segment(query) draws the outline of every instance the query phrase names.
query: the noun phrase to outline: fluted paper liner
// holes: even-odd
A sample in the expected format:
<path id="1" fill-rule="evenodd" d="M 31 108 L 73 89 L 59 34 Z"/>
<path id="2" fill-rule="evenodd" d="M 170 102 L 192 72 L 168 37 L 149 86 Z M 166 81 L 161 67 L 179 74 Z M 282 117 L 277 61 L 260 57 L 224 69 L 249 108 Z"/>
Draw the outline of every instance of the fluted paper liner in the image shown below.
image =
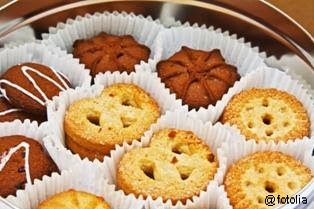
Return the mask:
<path id="1" fill-rule="evenodd" d="M 189 130 L 193 132 L 206 143 L 217 158 L 219 163 L 219 166 L 213 180 L 208 184 L 208 188 L 198 196 L 193 197 L 190 201 L 190 199 L 184 204 L 180 201 L 173 205 L 170 200 L 164 203 L 160 197 L 155 200 L 153 200 L 151 196 L 146 199 L 145 206 L 146 209 L 150 209 L 158 207 L 161 208 L 168 208 L 175 209 L 194 208 L 196 203 L 201 204 L 214 204 L 214 202 L 206 203 L 208 200 L 208 192 L 215 193 L 212 190 L 214 186 L 210 186 L 215 182 L 219 183 L 221 184 L 223 180 L 221 171 L 225 169 L 225 157 L 220 153 L 219 148 L 223 142 L 228 142 L 230 143 L 234 141 L 241 140 L 241 136 L 238 134 L 231 134 L 231 132 L 225 130 L 223 125 L 219 124 L 214 125 L 208 124 L 203 124 L 200 120 L 196 120 L 189 117 L 182 111 L 177 111 L 173 112 L 168 112 L 158 120 L 156 124 L 152 125 L 150 130 L 145 133 L 140 142 L 135 140 L 131 145 L 124 143 L 123 146 L 116 146 L 115 150 L 111 152 L 110 158 L 106 157 L 102 164 L 106 167 L 106 173 L 105 175 L 110 184 L 116 185 L 116 178 L 118 165 L 120 160 L 124 153 L 136 147 L 145 147 L 149 145 L 152 135 L 159 130 L 167 128 L 176 128 L 185 130 Z M 118 187 L 116 192 L 120 192 L 120 199 L 126 198 L 125 194 L 123 192 L 122 194 Z M 143 196 L 139 196 L 139 200 L 143 200 Z M 216 195 L 220 195 L 219 191 Z"/>
<path id="2" fill-rule="evenodd" d="M 226 173 L 230 166 L 242 158 L 246 156 L 257 152 L 264 151 L 278 151 L 291 156 L 300 161 L 311 170 L 312 175 L 314 175 L 314 158 L 312 155 L 312 151 L 314 144 L 314 140 L 310 138 L 307 138 L 302 141 L 292 142 L 291 141 L 287 143 L 280 142 L 276 145 L 274 142 L 266 143 L 265 142 L 257 143 L 253 140 L 247 141 L 237 141 L 231 144 L 223 143 L 221 147 L 221 154 L 226 156 L 226 167 L 224 167 L 224 178 Z M 312 181 L 306 185 L 306 190 L 302 190 L 296 193 L 301 194 L 301 197 L 314 192 L 314 182 L 312 177 Z M 312 201 L 308 200 L 308 204 Z M 308 192 L 308 189 L 313 190 Z"/>
<path id="3" fill-rule="evenodd" d="M 197 209 L 201 208 L 208 209 L 232 209 L 232 207 L 230 204 L 223 186 L 218 186 L 218 182 L 212 182 L 207 188 L 206 192 L 202 191 L 199 196 L 200 197 L 194 198 L 193 197 L 194 201 L 193 205 L 190 209 Z M 165 206 L 165 205 L 161 200 L 157 202 L 150 203 L 152 209 L 170 209 L 173 207 L 167 206 Z M 154 201 L 150 198 L 149 197 L 147 201 Z M 182 208 L 186 208 L 188 207 L 184 207 Z"/>
<path id="4" fill-rule="evenodd" d="M 161 59 L 168 59 L 172 55 L 180 50 L 182 46 L 186 46 L 194 49 L 198 49 L 208 51 L 215 49 L 219 49 L 222 55 L 225 59 L 226 63 L 236 66 L 240 75 L 243 76 L 249 72 L 253 71 L 260 67 L 265 67 L 266 65 L 264 60 L 265 56 L 265 53 L 259 53 L 259 49 L 256 47 L 252 48 L 250 43 L 245 43 L 243 38 L 237 39 L 237 35 L 229 35 L 229 31 L 222 32 L 221 29 L 214 30 L 213 27 L 206 28 L 205 26 L 200 27 L 196 24 L 190 27 L 188 22 L 187 24 L 177 27 L 173 27 L 169 29 L 166 29 L 160 33 L 160 36 L 163 50 Z"/>
<path id="5" fill-rule="evenodd" d="M 16 197 L 10 196 L 7 200 L 11 203 L 21 208 L 26 209 L 32 209 L 36 208 L 40 203 L 55 194 L 72 189 L 79 191 L 89 192 L 95 195 L 103 197 L 105 201 L 109 204 L 112 209 L 142 209 L 145 201 L 137 201 L 131 198 L 119 199 L 117 194 L 115 192 L 113 186 L 108 185 L 107 180 L 103 178 L 104 170 L 103 168 L 95 165 L 86 160 L 79 164 L 72 166 L 70 170 L 66 170 L 59 174 L 55 173 L 50 177 L 45 176 L 42 181 L 37 181 L 32 185 L 27 186 L 24 191 L 19 191 Z"/>
<path id="6" fill-rule="evenodd" d="M 160 60 L 161 54 L 160 41 L 157 37 L 159 33 L 163 28 L 159 21 L 155 21 L 150 17 L 144 17 L 141 15 L 136 15 L 132 13 L 129 14 L 125 12 L 120 13 L 116 11 L 112 13 L 107 12 L 83 15 L 85 17 L 78 16 L 74 19 L 69 19 L 64 23 L 58 23 L 56 27 L 51 27 L 48 34 L 43 34 L 43 43 L 49 45 L 55 45 L 68 52 L 71 53 L 73 49 L 72 46 L 75 40 L 91 38 L 102 32 L 104 32 L 115 35 L 132 35 L 138 42 L 147 46 L 151 49 L 151 55 L 148 61 L 153 67 Z"/>
<path id="7" fill-rule="evenodd" d="M 175 27 L 162 31 L 159 36 L 160 37 L 163 50 L 161 60 L 169 59 L 168 58 L 180 50 L 182 46 L 186 46 L 195 49 L 210 51 L 214 49 L 219 49 L 226 62 L 236 67 L 238 72 L 241 76 L 241 81 L 246 79 L 246 75 L 250 72 L 254 71 L 258 68 L 266 66 L 264 59 L 266 57 L 265 53 L 259 53 L 258 47 L 252 48 L 250 43 L 245 43 L 243 38 L 238 39 L 236 35 L 229 35 L 229 31 L 222 32 L 221 29 L 214 30 L 212 26 L 208 28 L 204 26 L 198 27 L 197 23 L 190 27 L 189 23 L 186 23 L 178 27 Z M 192 108 L 193 115 L 205 121 L 207 119 L 213 122 L 217 119 L 212 115 L 216 108 L 228 94 L 232 94 L 233 87 L 230 87 L 220 100 L 217 101 L 215 105 L 211 104 L 206 107 L 202 107 L 197 110 Z M 233 86 L 240 82 L 238 81 Z"/>
<path id="8" fill-rule="evenodd" d="M 6 70 L 15 65 L 20 64 L 27 62 L 32 62 L 42 64 L 47 66 L 65 75 L 73 87 L 82 86 L 89 86 L 91 82 L 91 77 L 89 74 L 89 70 L 84 69 L 84 65 L 80 64 L 79 63 L 78 59 L 73 59 L 73 55 L 67 55 L 66 52 L 56 47 L 50 46 L 46 46 L 36 42 L 31 43 L 27 43 L 9 48 L 4 48 L 0 53 L 0 75 L 2 75 Z"/>
<path id="9" fill-rule="evenodd" d="M 7 136 L 17 135 L 21 135 L 35 140 L 40 143 L 43 147 L 44 149 L 44 139 L 47 135 L 49 133 L 45 130 L 47 130 L 46 123 L 42 123 L 40 127 L 39 127 L 37 122 L 35 121 L 31 122 L 30 120 L 26 120 L 22 122 L 18 120 L 15 120 L 11 122 L 0 123 L 0 137 Z M 24 191 L 22 190 L 18 190 L 17 193 L 21 191 Z M 26 183 L 25 186 L 26 186 L 30 184 Z M 8 196 L 7 199 L 11 197 L 13 196 Z"/>
<path id="10" fill-rule="evenodd" d="M 75 164 L 81 161 L 81 158 L 76 154 L 72 154 L 72 152 L 65 147 L 64 134 L 64 116 L 68 108 L 73 102 L 83 98 L 91 97 L 95 97 L 99 95 L 103 89 L 113 84 L 120 83 L 131 83 L 136 85 L 143 89 L 147 93 L 157 102 L 162 114 L 169 110 L 181 109 L 181 105 L 180 101 L 176 100 L 174 95 L 170 95 L 169 90 L 165 89 L 162 83 L 148 72 L 136 73 L 134 72 L 130 74 L 115 72 L 114 73 L 106 72 L 107 73 L 97 75 L 95 79 L 95 85 L 88 88 L 78 88 L 75 90 L 71 89 L 61 93 L 59 97 L 55 97 L 53 101 L 48 104 L 48 122 L 50 127 L 51 133 L 49 142 L 47 142 L 47 149 L 58 165 L 62 169 L 66 169 L 71 165 Z M 186 107 L 181 110 L 187 112 Z M 95 162 L 99 162 L 97 159 Z"/>
<path id="11" fill-rule="evenodd" d="M 216 122 L 220 117 L 224 109 L 233 96 L 239 93 L 244 90 L 247 90 L 253 88 L 275 88 L 279 90 L 285 91 L 290 94 L 295 96 L 303 105 L 307 112 L 311 125 L 310 136 L 313 137 L 314 135 L 314 102 L 309 93 L 307 88 L 304 88 L 302 83 L 297 80 L 293 80 L 290 76 L 285 73 L 274 68 L 265 67 L 250 73 L 246 76 L 241 79 L 239 83 L 238 81 L 221 100 L 217 102 L 216 106 L 207 109 L 203 109 L 197 112 L 195 111 L 190 111 L 189 115 L 194 118 L 198 118 L 205 122 L 209 121 Z"/>

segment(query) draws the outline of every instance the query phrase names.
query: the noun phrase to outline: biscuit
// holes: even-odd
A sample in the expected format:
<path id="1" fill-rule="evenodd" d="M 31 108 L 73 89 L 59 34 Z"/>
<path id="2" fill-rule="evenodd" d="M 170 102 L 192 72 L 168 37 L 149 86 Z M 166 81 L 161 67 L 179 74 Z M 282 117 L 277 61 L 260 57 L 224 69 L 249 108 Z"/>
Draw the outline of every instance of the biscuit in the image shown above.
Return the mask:
<path id="1" fill-rule="evenodd" d="M 225 177 L 224 183 L 227 194 L 234 209 L 265 209 L 270 207 L 265 205 L 265 199 L 267 195 L 274 195 L 276 198 L 278 195 L 285 196 L 291 196 L 303 188 L 313 177 L 311 174 L 311 170 L 303 165 L 300 161 L 296 160 L 292 157 L 279 152 L 265 151 L 263 152 L 259 152 L 246 156 L 235 163 L 229 168 Z"/>
<path id="2" fill-rule="evenodd" d="M 90 193 L 80 191 L 76 191 L 71 189 L 67 191 L 56 194 L 50 197 L 46 200 L 41 203 L 40 204 L 37 208 L 38 209 L 111 209 L 110 207 L 105 201 L 102 197 L 99 197 Z"/>
<path id="3" fill-rule="evenodd" d="M 253 139 L 257 141 L 273 141 L 277 142 L 282 141 L 294 140 L 298 138 L 302 138 L 310 135 L 310 123 L 308 115 L 301 102 L 298 101 L 297 98 L 291 95 L 286 92 L 271 88 L 262 89 L 254 88 L 252 89 L 243 91 L 233 97 L 226 107 L 222 115 L 221 120 L 224 123 L 229 123 L 238 127 L 243 135 L 248 139 Z"/>
<path id="4" fill-rule="evenodd" d="M 40 64 L 32 63 L 24 63 L 19 65 L 16 65 L 10 68 L 1 76 L 0 83 L 0 88 L 1 92 L 5 97 L 14 107 L 19 108 L 26 112 L 44 117 L 46 114 L 46 109 L 47 101 L 52 99 L 55 96 L 59 95 L 60 91 L 70 88 L 69 81 L 62 75 L 61 75 L 54 70 L 46 66 Z"/>
<path id="5" fill-rule="evenodd" d="M 154 199 L 161 197 L 166 202 L 169 198 L 174 204 L 178 201 L 185 202 L 194 196 L 199 194 L 202 190 L 205 190 L 210 180 L 214 178 L 218 165 L 217 159 L 205 143 L 190 131 L 185 131 L 177 129 L 164 129 L 154 134 L 151 140 L 149 147 L 137 148 L 131 150 L 123 155 L 119 163 L 117 173 L 117 186 L 127 194 L 133 193 L 137 196 L 142 195 L 146 198 L 150 196 Z"/>
<path id="6" fill-rule="evenodd" d="M 18 135 L 11 136 L 0 137 L 0 194 L 3 198 L 9 195 L 15 195 L 17 189 L 23 189 L 26 183 L 30 183 L 34 182 L 34 179 L 41 179 L 45 175 L 49 175 L 53 172 L 59 171 L 57 167 L 50 157 L 44 152 L 42 145 L 33 139 Z"/>
<path id="7" fill-rule="evenodd" d="M 31 120 L 32 121 L 36 121 L 39 123 L 46 121 L 46 118 L 30 114 L 30 113 L 25 112 L 21 109 L 17 108 L 14 108 L 1 94 L 0 96 L 0 122 L 10 122 L 15 120 L 19 120 L 23 121 L 27 119 Z"/>
<path id="8" fill-rule="evenodd" d="M 98 35 L 89 39 L 83 40 L 78 40 L 74 42 L 73 47 L 73 55 L 80 60 L 81 63 L 85 64 L 87 68 L 91 70 L 90 73 L 94 77 L 99 73 L 109 71 L 111 72 L 118 71 L 122 72 L 125 71 L 129 73 L 135 70 L 135 65 L 140 63 L 140 61 L 148 61 L 150 54 L 150 49 L 144 45 L 137 42 L 133 37 L 129 35 L 125 35 L 121 36 L 111 35 L 103 32 Z"/>
<path id="9" fill-rule="evenodd" d="M 131 84 L 115 84 L 104 89 L 99 97 L 91 98 L 87 98 L 79 100 L 70 105 L 65 115 L 64 122 L 64 127 L 66 138 L 66 143 L 71 152 L 78 153 L 82 158 L 87 157 L 92 160 L 96 158 L 100 160 L 112 150 L 116 144 L 121 144 L 124 142 L 130 143 L 134 140 L 139 140 L 146 130 L 148 130 L 151 124 L 155 123 L 160 115 L 159 107 L 153 98 L 138 86 Z"/>
<path id="10" fill-rule="evenodd" d="M 184 103 L 188 105 L 190 109 L 196 108 L 197 109 L 201 107 L 207 108 L 210 104 L 215 105 L 235 82 L 240 79 L 240 75 L 237 73 L 237 69 L 233 66 L 225 63 L 225 61 L 220 52 L 220 50 L 216 49 L 209 51 L 196 50 L 183 46 L 180 51 L 179 51 L 166 60 L 160 61 L 157 65 L 157 71 L 158 75 L 165 84 L 167 88 L 169 88 L 171 92 L 176 94 L 177 98 L 182 99 Z"/>

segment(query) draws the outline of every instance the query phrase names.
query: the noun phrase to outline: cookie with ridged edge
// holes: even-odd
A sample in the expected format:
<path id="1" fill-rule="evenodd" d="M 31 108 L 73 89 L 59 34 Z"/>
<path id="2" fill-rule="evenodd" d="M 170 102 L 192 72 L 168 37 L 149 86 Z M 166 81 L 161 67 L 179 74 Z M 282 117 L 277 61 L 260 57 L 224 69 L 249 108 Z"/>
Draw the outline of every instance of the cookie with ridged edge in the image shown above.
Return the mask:
<path id="1" fill-rule="evenodd" d="M 176 129 L 164 129 L 154 134 L 148 147 L 133 149 L 123 155 L 119 163 L 117 173 L 117 183 L 118 187 L 128 194 L 132 193 L 137 196 L 142 195 L 146 198 L 150 196 L 154 199 L 161 197 L 164 201 L 171 200 L 174 204 L 179 201 L 184 203 L 189 199 L 199 194 L 202 190 L 205 190 L 210 180 L 214 178 L 218 165 L 217 159 L 206 144 L 192 132 Z"/>
<path id="2" fill-rule="evenodd" d="M 104 73 L 107 71 L 113 72 L 118 71 L 122 72 L 125 71 L 129 73 L 135 71 L 135 65 L 143 61 L 147 62 L 149 58 L 150 54 L 150 49 L 146 46 L 137 42 L 131 35 L 121 35 L 123 36 L 111 35 L 103 32 L 98 35 L 89 39 L 81 40 L 76 40 L 73 45 L 73 55 L 80 60 L 80 62 L 86 65 L 86 68 L 90 69 L 90 74 L 94 77 L 99 73 Z"/>
<path id="3" fill-rule="evenodd" d="M 121 83 L 114 84 L 104 89 L 98 97 L 92 98 L 85 98 L 72 103 L 65 114 L 64 123 L 64 127 L 67 147 L 75 153 L 78 153 L 82 158 L 87 157 L 91 160 L 96 159 L 102 160 L 105 155 L 109 154 L 116 144 L 121 144 L 124 142 L 130 143 L 134 140 L 139 140 L 146 130 L 148 130 L 151 124 L 155 123 L 160 115 L 160 110 L 158 105 L 152 97 L 141 88 L 133 84 L 126 84 Z"/>
<path id="4" fill-rule="evenodd" d="M 227 105 L 221 117 L 221 121 L 224 123 L 229 123 L 238 127 L 243 135 L 248 139 L 253 139 L 257 141 L 273 141 L 277 142 L 282 141 L 294 140 L 298 138 L 302 138 L 310 135 L 310 121 L 306 110 L 300 101 L 294 96 L 286 92 L 272 88 L 253 88 L 241 92 L 233 97 Z"/>
<path id="5" fill-rule="evenodd" d="M 14 195 L 18 189 L 23 189 L 27 180 L 27 167 L 25 167 L 25 163 L 29 164 L 29 169 L 31 181 L 34 182 L 34 179 L 41 179 L 45 175 L 49 175 L 53 172 L 59 171 L 56 165 L 50 157 L 44 150 L 41 144 L 35 140 L 24 136 L 18 135 L 14 135 L 10 136 L 6 136 L 0 137 L 0 161 L 2 165 L 2 161 L 8 154 L 11 149 L 17 146 L 23 142 L 29 144 L 29 159 L 26 163 L 26 150 L 22 147 L 14 152 L 12 156 L 8 160 L 0 172 L 0 194 L 3 198 L 9 195 Z"/>
<path id="6" fill-rule="evenodd" d="M 224 181 L 225 188 L 229 199 L 234 209 L 261 209 L 272 208 L 265 205 L 265 199 L 267 195 L 282 196 L 291 196 L 302 189 L 313 177 L 311 174 L 311 170 L 305 166 L 299 161 L 288 155 L 274 151 L 266 151 L 262 152 L 257 152 L 249 155 L 235 162 L 227 171 Z M 278 207 L 277 203 L 274 207 Z"/>
<path id="7" fill-rule="evenodd" d="M 109 205 L 105 202 L 104 198 L 93 195 L 93 194 L 81 191 L 78 191 L 71 189 L 70 190 L 59 193 L 52 196 L 47 199 L 41 203 L 40 204 L 37 208 L 38 209 L 91 209 L 111 209 Z"/>
<path id="8" fill-rule="evenodd" d="M 219 49 L 214 49 L 210 51 L 198 50 L 183 46 L 181 49 L 166 60 L 160 61 L 156 66 L 158 75 L 165 84 L 166 87 L 170 89 L 171 92 L 176 94 L 177 98 L 182 99 L 184 103 L 188 105 L 190 109 L 195 108 L 197 109 L 201 107 L 207 108 L 210 105 L 215 105 L 217 101 L 221 99 L 225 93 L 227 93 L 228 89 L 233 86 L 236 81 L 240 79 L 240 77 L 235 66 L 230 65 L 225 62 L 225 60 L 221 54 Z"/>

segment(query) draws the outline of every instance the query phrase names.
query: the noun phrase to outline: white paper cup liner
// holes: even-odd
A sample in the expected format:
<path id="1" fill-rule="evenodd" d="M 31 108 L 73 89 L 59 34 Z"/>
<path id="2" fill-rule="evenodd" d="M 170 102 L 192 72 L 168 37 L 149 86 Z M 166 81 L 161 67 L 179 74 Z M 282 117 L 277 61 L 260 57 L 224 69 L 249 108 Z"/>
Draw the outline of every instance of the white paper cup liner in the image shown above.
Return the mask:
<path id="1" fill-rule="evenodd" d="M 245 43 L 243 38 L 237 39 L 236 34 L 230 35 L 228 31 L 222 32 L 221 29 L 214 30 L 212 26 L 208 28 L 204 25 L 200 27 L 196 24 L 190 27 L 188 22 L 183 25 L 178 27 L 166 29 L 160 33 L 159 37 L 161 40 L 163 50 L 161 60 L 169 59 L 168 58 L 180 50 L 183 45 L 194 49 L 198 49 L 208 51 L 218 48 L 227 63 L 237 67 L 237 71 L 241 76 L 242 81 L 248 73 L 255 70 L 260 67 L 266 67 L 264 60 L 266 53 L 259 53 L 258 47 L 252 48 L 250 43 Z M 197 110 L 192 108 L 193 115 L 205 121 L 209 117 L 210 122 L 215 120 L 211 116 L 204 115 L 207 111 L 214 112 L 217 105 L 231 92 L 233 87 L 231 87 L 215 105 L 209 105 L 206 108 L 202 107 Z M 239 82 L 238 80 L 234 85 Z M 156 71 L 156 68 L 152 69 Z"/>
<path id="2" fill-rule="evenodd" d="M 104 74 L 100 74 L 95 77 L 95 85 L 88 88 L 78 88 L 75 90 L 71 89 L 61 93 L 59 97 L 55 97 L 52 102 L 49 103 L 47 109 L 48 121 L 52 135 L 50 136 L 51 142 L 47 142 L 47 149 L 58 165 L 62 169 L 66 169 L 71 165 L 77 163 L 81 160 L 79 155 L 70 153 L 72 152 L 65 148 L 64 131 L 64 126 L 63 128 L 65 114 L 68 108 L 73 102 L 86 97 L 95 97 L 99 95 L 103 89 L 111 85 L 119 83 L 130 83 L 139 86 L 155 100 L 160 108 L 161 114 L 165 114 L 166 111 L 171 110 L 182 109 L 182 111 L 187 112 L 187 108 L 182 108 L 182 104 L 177 100 L 175 99 L 175 95 L 170 95 L 169 90 L 165 89 L 162 83 L 148 72 L 138 73 L 134 72 L 130 74 L 115 72 L 113 73 L 107 72 Z"/>
<path id="3" fill-rule="evenodd" d="M 122 158 L 123 154 L 136 147 L 144 147 L 149 146 L 150 140 L 154 133 L 162 129 L 169 128 L 174 128 L 192 131 L 206 143 L 217 158 L 219 163 L 219 166 L 213 180 L 209 184 L 208 188 L 212 188 L 210 185 L 215 182 L 222 183 L 223 179 L 221 175 L 221 170 L 225 165 L 225 157 L 220 153 L 219 148 L 223 142 L 228 142 L 240 140 L 241 135 L 232 133 L 225 130 L 223 125 L 219 124 L 214 125 L 214 126 L 209 123 L 205 124 L 198 120 L 193 119 L 189 117 L 182 111 L 177 111 L 173 112 L 168 112 L 158 120 L 156 124 L 152 125 L 150 130 L 145 133 L 140 142 L 135 140 L 131 145 L 124 143 L 123 146 L 116 146 L 115 150 L 111 152 L 110 158 L 107 156 L 102 164 L 106 167 L 106 177 L 109 181 L 110 184 L 116 185 L 116 173 L 120 159 Z M 145 205 L 145 209 L 150 209 L 158 207 L 161 208 L 168 208 L 175 209 L 192 208 L 195 206 L 195 202 L 202 202 L 200 204 L 209 201 L 207 204 L 214 204 L 204 197 L 208 194 L 201 193 L 202 195 L 197 197 L 193 197 L 192 200 L 187 200 L 186 205 L 179 201 L 176 205 L 173 205 L 170 200 L 164 203 L 160 197 L 155 200 L 151 197 L 147 197 Z M 126 197 L 122 190 L 117 190 L 121 195 L 121 199 Z M 143 200 L 143 196 L 139 196 L 139 200 Z M 204 193 L 208 193 L 207 189 Z M 202 200 L 199 200 L 200 196 Z"/>
<path id="4" fill-rule="evenodd" d="M 20 45 L 10 48 L 6 48 L 0 52 L 0 75 L 2 75 L 6 70 L 15 65 L 20 64 L 27 62 L 32 62 L 42 64 L 47 66 L 61 73 L 67 77 L 73 88 L 79 86 L 89 86 L 91 82 L 91 77 L 88 70 L 84 69 L 84 65 L 80 64 L 77 59 L 73 59 L 72 55 L 68 55 L 63 51 L 56 47 L 46 46 L 36 42 L 32 43 L 28 43 Z"/>
<path id="5" fill-rule="evenodd" d="M 216 48 L 220 50 L 227 63 L 236 66 L 240 75 L 243 76 L 249 72 L 256 70 L 257 68 L 266 66 L 264 61 L 265 53 L 259 53 L 258 47 L 252 48 L 250 43 L 245 43 L 243 38 L 237 39 L 237 35 L 229 35 L 229 31 L 222 32 L 221 29 L 213 30 L 213 27 L 207 28 L 204 26 L 200 27 L 196 24 L 192 26 L 188 26 L 188 24 L 182 26 L 166 29 L 160 33 L 160 36 L 163 50 L 161 59 L 168 59 L 172 55 L 181 49 L 182 46 L 186 46 L 195 49 L 210 51 Z"/>
<path id="6" fill-rule="evenodd" d="M 109 204 L 112 209 L 142 209 L 144 201 L 135 201 L 131 199 L 118 199 L 118 196 L 116 195 L 112 186 L 108 185 L 106 180 L 103 177 L 104 171 L 102 167 L 96 166 L 86 160 L 80 164 L 72 166 L 70 170 L 62 171 L 61 175 L 55 173 L 50 177 L 45 176 L 42 181 L 37 180 L 34 184 L 26 187 L 24 191 L 19 191 L 16 197 L 11 196 L 7 200 L 11 203 L 21 208 L 26 209 L 30 209 L 37 208 L 38 205 L 49 197 L 58 193 L 72 189 L 79 191 L 89 192 L 95 195 L 103 197 L 105 201 Z"/>
<path id="7" fill-rule="evenodd" d="M 42 34 L 44 44 L 58 46 L 70 53 L 71 53 L 73 49 L 72 46 L 75 40 L 91 38 L 102 32 L 104 32 L 115 35 L 132 35 L 138 42 L 147 46 L 151 49 L 151 55 L 148 61 L 153 67 L 160 60 L 161 54 L 161 47 L 160 41 L 157 37 L 159 33 L 163 28 L 157 19 L 155 22 L 151 17 L 144 17 L 141 15 L 136 15 L 132 13 L 129 14 L 125 12 L 120 13 L 116 11 L 112 13 L 107 12 L 91 14 L 87 14 L 83 17 L 78 15 L 75 19 L 69 19 L 64 23 L 58 23 L 56 27 L 49 28 L 49 34 Z"/>
<path id="8" fill-rule="evenodd" d="M 311 127 L 310 136 L 314 136 L 314 102 L 311 96 L 308 92 L 307 88 L 304 88 L 302 83 L 297 80 L 293 80 L 290 76 L 285 73 L 274 68 L 265 67 L 250 73 L 244 77 L 232 87 L 228 93 L 221 99 L 223 100 L 218 101 L 215 107 L 209 108 L 207 110 L 203 109 L 197 112 L 195 111 L 190 111 L 188 115 L 194 118 L 198 118 L 205 122 L 209 121 L 216 122 L 220 117 L 224 110 L 224 109 L 233 96 L 239 93 L 244 90 L 247 90 L 253 88 L 275 88 L 279 90 L 285 91 L 294 96 L 301 102 L 306 110 L 311 123 Z"/>
<path id="9" fill-rule="evenodd" d="M 45 139 L 45 145 L 49 153 L 58 166 L 60 170 L 68 169 L 73 165 L 80 163 L 82 160 L 78 154 L 73 154 L 70 150 L 65 147 L 64 122 L 64 117 L 67 110 L 70 105 L 74 102 L 81 99 L 86 98 L 91 98 L 95 97 L 99 95 L 103 89 L 103 87 L 99 85 L 94 85 L 88 88 L 82 87 L 61 92 L 59 96 L 54 98 L 47 106 L 47 112 L 49 128 L 49 135 Z M 97 165 L 98 160 L 96 158 L 95 162 Z"/>
<path id="10" fill-rule="evenodd" d="M 206 192 L 202 191 L 199 196 L 198 198 L 193 198 L 195 199 L 192 207 L 187 209 L 196 209 L 200 208 L 209 209 L 232 209 L 232 207 L 230 204 L 223 186 L 218 186 L 218 182 L 213 182 L 207 187 Z M 160 202 L 157 202 L 151 203 L 152 207 L 150 208 L 155 209 L 171 209 L 171 207 L 168 207 L 163 204 L 161 200 Z M 150 197 L 147 201 L 153 201 Z M 188 207 L 183 207 L 186 208 Z"/>
<path id="11" fill-rule="evenodd" d="M 46 137 L 48 133 L 47 130 L 46 123 L 44 123 L 39 127 L 37 122 L 36 121 L 30 122 L 30 120 L 26 120 L 22 122 L 18 120 L 13 120 L 15 121 L 11 122 L 0 123 L 0 137 L 7 136 L 17 135 L 21 135 L 35 140 L 38 142 L 45 148 L 43 139 L 44 141 L 45 135 Z M 26 183 L 25 186 L 26 186 L 30 184 Z M 6 197 L 10 199 L 10 196 Z M 17 190 L 20 191 L 24 191 L 22 190 Z"/>
<path id="12" fill-rule="evenodd" d="M 300 161 L 311 170 L 313 176 L 314 174 L 314 158 L 312 155 L 312 148 L 314 144 L 314 140 L 308 138 L 301 141 L 284 143 L 282 142 L 275 144 L 274 142 L 266 143 L 265 142 L 257 143 L 253 140 L 247 141 L 238 141 L 231 144 L 225 143 L 221 146 L 221 151 L 220 149 L 222 155 L 226 156 L 226 167 L 224 167 L 224 176 L 225 176 L 229 167 L 236 162 L 242 158 L 246 156 L 257 152 L 264 151 L 278 151 L 291 156 Z M 307 191 L 302 190 L 298 192 L 302 197 L 302 193 Z M 307 187 L 314 184 L 314 180 L 307 185 Z M 292 205 L 286 205 L 292 208 Z"/>

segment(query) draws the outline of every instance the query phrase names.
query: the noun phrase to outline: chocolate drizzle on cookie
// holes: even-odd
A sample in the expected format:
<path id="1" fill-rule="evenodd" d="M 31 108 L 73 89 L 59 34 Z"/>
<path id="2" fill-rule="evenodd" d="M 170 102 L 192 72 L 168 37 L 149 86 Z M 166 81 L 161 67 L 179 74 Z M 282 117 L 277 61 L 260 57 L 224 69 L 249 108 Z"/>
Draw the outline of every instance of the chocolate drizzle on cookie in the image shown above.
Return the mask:
<path id="1" fill-rule="evenodd" d="M 62 84 L 61 86 L 58 82 L 57 82 L 48 76 L 36 69 L 25 65 L 21 67 L 21 70 L 25 77 L 30 81 L 37 91 L 43 98 L 44 99 L 41 99 L 33 94 L 29 91 L 25 89 L 18 85 L 17 84 L 5 79 L 1 79 L 0 82 L 0 90 L 3 95 L 6 99 L 10 101 L 8 97 L 4 88 L 2 88 L 1 84 L 5 84 L 10 86 L 10 87 L 14 88 L 19 91 L 28 96 L 41 105 L 45 107 L 46 103 L 49 99 L 45 93 L 39 86 L 32 76 L 31 76 L 29 72 L 33 72 L 34 73 L 38 76 L 48 81 L 55 86 L 61 90 L 65 90 L 69 88 L 68 84 L 65 81 L 56 71 L 50 68 L 50 69 Z"/>

